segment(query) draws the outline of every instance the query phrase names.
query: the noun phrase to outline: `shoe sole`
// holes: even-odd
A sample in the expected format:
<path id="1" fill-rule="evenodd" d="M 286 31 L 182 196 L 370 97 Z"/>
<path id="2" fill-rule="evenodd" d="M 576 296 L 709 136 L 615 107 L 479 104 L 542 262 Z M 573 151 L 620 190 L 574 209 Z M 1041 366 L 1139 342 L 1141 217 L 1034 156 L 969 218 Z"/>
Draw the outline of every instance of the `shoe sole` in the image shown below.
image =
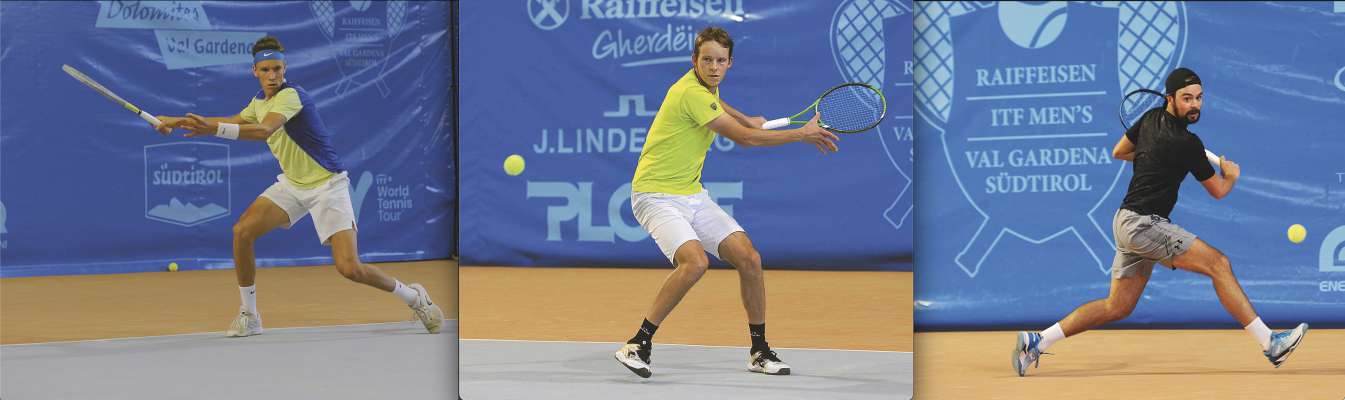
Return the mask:
<path id="1" fill-rule="evenodd" d="M 749 368 L 749 372 L 753 372 L 760 373 L 767 375 L 790 375 L 790 368 L 782 368 L 776 372 L 772 373 L 760 368 Z"/>
<path id="2" fill-rule="evenodd" d="M 1288 358 L 1293 352 L 1301 343 L 1304 338 L 1305 338 L 1309 328 L 1308 326 L 1304 325 L 1302 333 L 1295 340 L 1288 348 L 1288 350 L 1282 355 L 1278 357 L 1279 362 L 1273 362 L 1275 368 L 1279 368 Z"/>
<path id="3" fill-rule="evenodd" d="M 1011 355 L 1012 364 L 1019 377 L 1026 376 L 1026 367 L 1022 362 L 1023 355 L 1026 353 L 1026 343 L 1024 340 L 1025 335 L 1021 331 L 1017 335 L 1016 345 Z"/>
<path id="4" fill-rule="evenodd" d="M 422 324 L 430 334 L 437 334 L 441 331 L 443 323 L 445 319 L 442 316 L 442 312 L 440 309 L 437 313 L 433 313 L 426 311 L 426 315 L 430 317 L 430 321 L 421 320 Z M 438 306 L 430 305 L 433 307 L 438 311 Z"/>
<path id="5" fill-rule="evenodd" d="M 226 337 L 245 337 L 258 335 L 262 334 L 262 331 L 256 331 L 258 332 L 254 332 L 243 334 L 238 334 L 226 332 Z"/>
<path id="6" fill-rule="evenodd" d="M 652 371 L 648 368 L 638 368 L 627 364 L 622 358 L 620 354 L 614 354 L 614 358 L 623 366 L 630 370 L 630 371 L 643 378 L 648 378 L 652 376 Z"/>

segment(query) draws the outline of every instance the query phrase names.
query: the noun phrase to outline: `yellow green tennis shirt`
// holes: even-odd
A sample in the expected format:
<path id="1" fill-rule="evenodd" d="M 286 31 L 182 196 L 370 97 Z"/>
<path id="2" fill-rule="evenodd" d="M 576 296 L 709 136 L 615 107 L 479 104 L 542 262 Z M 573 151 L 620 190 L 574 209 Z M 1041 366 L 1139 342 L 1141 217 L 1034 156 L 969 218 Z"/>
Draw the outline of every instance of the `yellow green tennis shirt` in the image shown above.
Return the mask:
<path id="1" fill-rule="evenodd" d="M 708 123 L 724 113 L 717 93 L 712 93 L 700 83 L 692 69 L 669 88 L 648 132 L 632 182 L 632 190 L 638 192 L 652 192 L 685 195 L 697 193 L 703 189 L 700 180 L 705 159 L 710 145 L 717 135 L 708 128 Z"/>
<path id="2" fill-rule="evenodd" d="M 335 174 L 320 164 L 299 145 L 282 126 L 270 136 L 266 141 L 272 153 L 278 161 L 286 179 L 291 184 L 302 189 L 311 189 L 324 183 Z M 269 99 L 265 99 L 263 94 L 256 95 L 239 115 L 249 123 L 259 123 L 270 113 L 279 113 L 287 118 L 286 126 L 291 126 L 295 116 L 304 108 L 298 90 L 294 87 L 285 87 Z"/>

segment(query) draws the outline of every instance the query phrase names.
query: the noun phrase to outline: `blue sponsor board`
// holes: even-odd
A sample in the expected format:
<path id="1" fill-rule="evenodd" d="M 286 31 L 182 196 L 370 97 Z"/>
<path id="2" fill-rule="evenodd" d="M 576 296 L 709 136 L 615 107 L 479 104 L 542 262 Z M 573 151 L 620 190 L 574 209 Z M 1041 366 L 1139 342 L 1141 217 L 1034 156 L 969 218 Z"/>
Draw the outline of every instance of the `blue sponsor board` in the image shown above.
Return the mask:
<path id="1" fill-rule="evenodd" d="M 912 252 L 911 52 L 910 1 L 866 0 L 791 2 L 753 0 L 654 2 L 618 2 L 587 0 L 531 0 L 515 2 L 465 2 L 461 4 L 462 166 L 461 251 L 464 263 L 554 266 L 665 266 L 669 263 L 630 212 L 630 182 L 649 128 L 668 87 L 691 68 L 692 45 L 697 32 L 710 24 L 725 28 L 735 40 L 734 63 L 721 89 L 721 99 L 747 114 L 776 118 L 794 114 L 827 88 L 846 81 L 863 81 L 882 88 L 889 102 L 889 117 L 876 130 L 842 137 L 839 153 L 823 156 L 812 146 L 797 144 L 773 148 L 744 148 L 720 136 L 711 144 L 701 179 L 711 196 L 745 228 L 769 267 L 837 269 L 909 269 Z M 501 163 L 512 153 L 525 157 L 527 168 L 520 176 L 506 176 Z"/>
<path id="2" fill-rule="evenodd" d="M 1111 225 L 1132 176 L 1130 164 L 1112 158 L 1110 152 L 1122 133 L 1116 112 L 1123 94 L 1138 88 L 1162 89 L 1167 72 L 1181 65 L 1200 73 L 1205 93 L 1202 121 L 1192 127 L 1208 148 L 1242 165 L 1242 178 L 1226 199 L 1213 200 L 1195 179 L 1185 179 L 1172 220 L 1224 252 L 1261 317 L 1275 327 L 1305 321 L 1317 326 L 1345 326 L 1345 273 L 1341 243 L 1345 241 L 1345 166 L 1342 162 L 1345 91 L 1339 76 L 1345 65 L 1345 31 L 1338 29 L 1345 17 L 1328 3 L 1221 4 L 1169 2 L 920 2 L 915 10 L 916 157 L 923 161 L 918 168 L 916 322 L 917 330 L 1030 328 L 1043 329 L 1086 301 L 1107 296 L 1115 245 Z M 1133 315 L 1113 326 L 1237 327 L 1221 306 L 1206 276 L 1159 267 Z M 1285 232 L 1295 222 L 1308 228 L 1306 241 L 1290 242 Z"/>
<path id="3" fill-rule="evenodd" d="M 276 181 L 279 165 L 264 143 L 159 136 L 139 119 L 60 72 L 61 64 L 70 64 L 152 114 L 225 116 L 239 113 L 260 88 L 251 70 L 251 44 L 263 35 L 276 35 L 287 48 L 287 80 L 308 89 L 334 137 L 334 146 L 348 170 L 360 234 L 359 249 L 365 262 L 447 258 L 453 252 L 456 193 L 453 170 L 451 33 L 449 4 L 438 2 L 378 2 L 228 3 L 185 1 L 115 1 L 47 4 L 6 2 L 0 5 L 4 84 L 0 96 L 4 114 L 0 127 L 3 190 L 0 194 L 0 276 L 150 271 L 175 261 L 184 269 L 232 267 L 231 226 L 263 190 Z M 276 230 L 258 241 L 256 252 L 261 266 L 329 264 L 331 251 L 314 240 L 312 221 L 306 219 L 290 229 Z"/>

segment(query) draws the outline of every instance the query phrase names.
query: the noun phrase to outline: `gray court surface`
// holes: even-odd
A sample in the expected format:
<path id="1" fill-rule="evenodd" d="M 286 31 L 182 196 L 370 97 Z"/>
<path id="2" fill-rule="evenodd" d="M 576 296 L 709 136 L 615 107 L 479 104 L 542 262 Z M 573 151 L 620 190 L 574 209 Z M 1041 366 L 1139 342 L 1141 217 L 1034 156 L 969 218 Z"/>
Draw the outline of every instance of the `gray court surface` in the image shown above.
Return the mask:
<path id="1" fill-rule="evenodd" d="M 912 354 L 903 352 L 860 351 L 776 348 L 782 359 L 792 366 L 792 376 L 770 376 L 746 372 L 747 348 L 661 344 L 656 342 L 652 358 L 654 374 L 650 379 L 640 378 L 616 362 L 612 354 L 620 347 L 619 343 L 462 340 L 460 344 L 460 380 L 463 400 L 492 399 L 637 399 L 644 400 L 669 399 L 909 399 L 912 393 Z"/>
<path id="2" fill-rule="evenodd" d="M 456 339 L 458 335 L 457 321 L 449 320 L 439 335 L 427 334 L 418 322 L 408 322 L 305 328 L 269 329 L 262 335 L 243 338 L 225 338 L 222 332 L 121 339 L 0 346 L 0 398 L 7 400 L 48 399 L 245 399 L 249 400 L 338 399 L 455 399 L 457 368 Z"/>

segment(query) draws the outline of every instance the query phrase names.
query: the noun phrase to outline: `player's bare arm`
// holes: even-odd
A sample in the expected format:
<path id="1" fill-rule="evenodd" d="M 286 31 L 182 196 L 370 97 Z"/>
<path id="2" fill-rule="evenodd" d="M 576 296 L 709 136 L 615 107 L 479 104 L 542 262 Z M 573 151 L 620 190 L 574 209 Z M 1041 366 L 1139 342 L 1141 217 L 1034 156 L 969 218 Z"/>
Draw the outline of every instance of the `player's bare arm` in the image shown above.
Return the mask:
<path id="1" fill-rule="evenodd" d="M 1220 156 L 1220 170 L 1223 175 L 1215 174 L 1200 183 L 1206 189 L 1210 196 L 1216 199 L 1221 199 L 1226 196 L 1231 191 L 1240 175 L 1240 166 L 1225 157 Z"/>
<path id="2" fill-rule="evenodd" d="M 281 113 L 269 113 L 259 124 L 246 123 L 241 117 L 235 121 L 242 122 L 238 124 L 238 140 L 263 141 L 286 123 L 286 119 Z M 232 117 L 208 118 L 190 113 L 180 121 L 180 127 L 189 131 L 184 137 L 194 137 L 206 135 L 216 135 L 219 129 L 220 123 L 234 123 Z"/>
<path id="3" fill-rule="evenodd" d="M 836 143 L 839 139 L 836 135 L 820 127 L 817 114 L 812 118 L 809 123 L 799 128 L 780 131 L 773 131 L 747 127 L 732 117 L 726 114 L 718 117 L 707 124 L 710 129 L 744 147 L 763 146 L 775 146 L 802 141 L 815 145 L 823 153 L 839 151 Z"/>
<path id="4" fill-rule="evenodd" d="M 725 112 L 731 116 L 741 124 L 747 127 L 752 128 L 761 129 L 764 123 L 767 121 L 765 117 L 761 116 L 754 116 L 750 117 L 732 107 L 721 99 L 719 104 L 724 108 Z"/>
<path id="5" fill-rule="evenodd" d="M 1115 146 L 1114 145 L 1112 156 L 1117 159 L 1127 161 L 1133 161 L 1135 153 L 1135 146 L 1125 135 L 1121 135 L 1121 137 Z"/>
<path id="6" fill-rule="evenodd" d="M 156 131 L 162 134 L 166 135 L 170 134 L 173 129 L 183 128 L 183 124 L 191 119 L 185 116 L 179 117 L 160 115 L 156 117 L 164 123 L 156 127 Z M 242 125 L 248 122 L 239 114 L 227 117 L 205 117 L 206 121 L 214 123 L 229 123 Z"/>

